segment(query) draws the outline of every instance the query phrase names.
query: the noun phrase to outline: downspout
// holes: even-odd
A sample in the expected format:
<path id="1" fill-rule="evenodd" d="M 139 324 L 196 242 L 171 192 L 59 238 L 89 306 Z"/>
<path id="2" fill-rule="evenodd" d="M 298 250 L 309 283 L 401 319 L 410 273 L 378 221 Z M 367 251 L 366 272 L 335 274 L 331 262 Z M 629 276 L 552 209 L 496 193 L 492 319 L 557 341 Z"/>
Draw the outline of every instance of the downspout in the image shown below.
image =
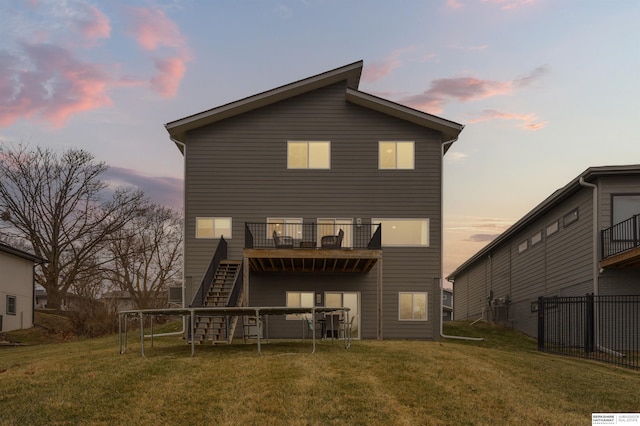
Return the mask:
<path id="1" fill-rule="evenodd" d="M 443 161 L 445 153 L 445 147 L 451 145 L 459 139 L 457 137 L 447 141 L 443 142 L 441 146 L 441 180 L 440 203 L 440 219 L 441 231 L 440 235 L 441 239 L 440 250 L 440 264 L 442 269 L 443 263 L 443 253 L 442 244 L 444 233 L 444 221 L 443 204 L 444 170 Z M 440 309 L 438 315 L 438 319 L 440 324 L 439 333 L 441 338 L 476 341 L 482 341 L 485 339 L 481 338 L 446 335 L 443 332 L 443 322 L 442 318 L 443 304 L 443 280 L 440 278 Z"/>
<path id="2" fill-rule="evenodd" d="M 598 207 L 598 186 L 595 184 L 589 183 L 585 181 L 582 175 L 579 180 L 579 184 L 584 187 L 592 188 L 593 198 L 593 205 L 592 210 L 593 220 L 592 241 L 593 273 L 592 277 L 593 281 L 593 295 L 598 297 L 599 291 L 598 281 L 599 279 L 598 251 L 599 220 Z M 595 302 L 594 311 L 594 332 L 595 348 L 604 352 L 615 356 L 624 357 L 624 354 L 618 352 L 606 347 L 600 345 L 599 340 L 599 313 L 598 304 Z"/>
<path id="3" fill-rule="evenodd" d="M 593 269 L 592 273 L 593 285 L 593 293 L 595 297 L 599 294 L 598 287 L 599 270 L 598 263 L 598 234 L 599 230 L 598 223 L 598 204 L 597 200 L 598 196 L 598 186 L 595 184 L 589 183 L 585 181 L 582 175 L 579 180 L 579 184 L 584 187 L 592 188 L 592 194 L 593 202 L 592 210 L 593 220 L 592 243 L 592 263 Z"/>

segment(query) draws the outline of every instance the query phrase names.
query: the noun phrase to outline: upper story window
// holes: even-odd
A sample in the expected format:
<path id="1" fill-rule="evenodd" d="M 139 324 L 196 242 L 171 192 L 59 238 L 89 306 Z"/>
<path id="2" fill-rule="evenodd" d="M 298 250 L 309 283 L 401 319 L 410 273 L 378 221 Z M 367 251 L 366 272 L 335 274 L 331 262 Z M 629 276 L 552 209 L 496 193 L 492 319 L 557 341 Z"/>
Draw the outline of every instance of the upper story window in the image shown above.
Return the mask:
<path id="1" fill-rule="evenodd" d="M 640 195 L 635 194 L 633 195 L 612 195 L 612 225 L 615 225 L 628 219 L 629 219 L 635 215 L 640 214 Z"/>
<path id="2" fill-rule="evenodd" d="M 196 217 L 196 238 L 209 239 L 215 239 L 224 236 L 225 239 L 232 239 L 232 218 L 228 217 Z"/>
<path id="3" fill-rule="evenodd" d="M 287 169 L 330 169 L 330 141 L 289 141 L 287 149 Z"/>
<path id="4" fill-rule="evenodd" d="M 423 219 L 379 218 L 373 218 L 372 223 L 382 225 L 382 246 L 412 247 L 429 247 L 429 219 Z"/>
<path id="5" fill-rule="evenodd" d="M 566 227 L 571 224 L 575 222 L 579 219 L 579 212 L 577 207 L 576 209 L 570 212 L 563 217 L 563 227 Z"/>
<path id="6" fill-rule="evenodd" d="M 415 168 L 415 145 L 413 141 L 379 141 L 379 169 L 396 169 L 411 170 Z"/>
<path id="7" fill-rule="evenodd" d="M 523 240 L 518 246 L 518 253 L 521 253 L 527 250 L 529 246 L 528 244 L 528 240 Z"/>
<path id="8" fill-rule="evenodd" d="M 530 240 L 531 240 L 531 246 L 532 246 L 542 241 L 542 231 L 539 231 L 533 235 Z"/>
<path id="9" fill-rule="evenodd" d="M 557 220 L 553 222 L 546 227 L 546 235 L 549 236 L 558 232 L 559 228 L 559 220 L 558 222 Z"/>

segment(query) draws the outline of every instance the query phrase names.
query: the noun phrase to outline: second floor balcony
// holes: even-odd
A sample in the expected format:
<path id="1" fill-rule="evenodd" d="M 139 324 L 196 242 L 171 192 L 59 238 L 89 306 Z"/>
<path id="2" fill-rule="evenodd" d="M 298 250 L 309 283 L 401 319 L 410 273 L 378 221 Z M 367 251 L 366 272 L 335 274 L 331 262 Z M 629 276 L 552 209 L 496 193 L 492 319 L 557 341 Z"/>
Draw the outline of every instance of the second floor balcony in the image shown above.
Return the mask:
<path id="1" fill-rule="evenodd" d="M 635 215 L 630 218 L 602 231 L 601 234 L 601 251 L 602 259 L 600 263 L 600 268 L 640 268 L 640 215 Z"/>
<path id="2" fill-rule="evenodd" d="M 348 223 L 333 220 L 325 222 L 297 223 L 285 222 L 245 223 L 245 243 L 244 256 L 249 259 L 251 270 L 269 272 L 296 271 L 305 272 L 368 272 L 382 256 L 381 245 L 381 224 Z"/>

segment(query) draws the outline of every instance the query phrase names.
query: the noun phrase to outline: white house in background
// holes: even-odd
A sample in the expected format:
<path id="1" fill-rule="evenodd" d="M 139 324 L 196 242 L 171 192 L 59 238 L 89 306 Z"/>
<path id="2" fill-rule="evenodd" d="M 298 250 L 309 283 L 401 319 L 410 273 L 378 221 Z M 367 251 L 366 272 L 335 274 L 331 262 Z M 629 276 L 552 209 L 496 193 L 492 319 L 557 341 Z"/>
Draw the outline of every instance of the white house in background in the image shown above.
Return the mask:
<path id="1" fill-rule="evenodd" d="M 45 260 L 33 255 L 0 242 L 0 331 L 4 332 L 13 330 L 31 328 L 34 320 L 34 268 L 35 264 L 43 263 Z"/>

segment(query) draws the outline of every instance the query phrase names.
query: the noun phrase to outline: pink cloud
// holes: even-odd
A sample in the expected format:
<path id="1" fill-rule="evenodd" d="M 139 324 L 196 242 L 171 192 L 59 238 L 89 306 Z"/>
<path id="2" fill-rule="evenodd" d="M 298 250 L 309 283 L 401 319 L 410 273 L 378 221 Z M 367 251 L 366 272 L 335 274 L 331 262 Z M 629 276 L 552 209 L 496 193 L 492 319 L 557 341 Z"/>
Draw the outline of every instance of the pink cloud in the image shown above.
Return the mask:
<path id="1" fill-rule="evenodd" d="M 128 12 L 130 22 L 129 31 L 144 50 L 153 51 L 157 49 L 161 46 L 176 47 L 181 47 L 185 45 L 185 40 L 176 24 L 166 17 L 165 13 L 161 10 L 157 8 L 129 7 Z"/>
<path id="2" fill-rule="evenodd" d="M 458 9 L 463 7 L 463 5 L 460 1 L 454 0 L 447 0 L 447 4 L 450 8 L 454 9 Z"/>
<path id="3" fill-rule="evenodd" d="M 23 51 L 29 63 L 15 56 L 5 53 L 0 64 L 0 126 L 8 126 L 21 118 L 41 117 L 56 127 L 61 127 L 73 114 L 111 105 L 111 101 L 107 95 L 110 78 L 98 64 L 84 63 L 75 58 L 71 52 L 59 46 L 43 45 L 23 45 Z"/>
<path id="4" fill-rule="evenodd" d="M 484 80 L 472 77 L 447 78 L 434 80 L 429 89 L 420 94 L 405 97 L 400 102 L 425 111 L 436 114 L 441 112 L 448 101 L 455 100 L 465 102 L 503 95 L 511 94 L 514 89 L 522 88 L 531 84 L 546 73 L 546 67 L 539 67 L 528 75 L 512 81 L 500 81 Z"/>
<path id="5" fill-rule="evenodd" d="M 402 63 L 400 56 L 406 52 L 414 50 L 413 46 L 409 47 L 403 48 L 394 51 L 386 58 L 382 61 L 374 62 L 369 65 L 367 65 L 363 71 L 362 80 L 369 83 L 376 82 L 392 72 L 395 69 L 399 67 Z"/>
<path id="6" fill-rule="evenodd" d="M 514 9 L 519 7 L 528 5 L 533 3 L 537 0 L 481 0 L 484 2 L 488 2 L 499 6 L 501 9 L 506 10 Z"/>
<path id="7" fill-rule="evenodd" d="M 543 128 L 547 126 L 548 122 L 539 121 L 539 119 L 535 113 L 523 114 L 502 112 L 494 110 L 484 110 L 479 116 L 468 121 L 470 123 L 477 123 L 496 119 L 503 120 L 515 120 L 520 122 L 525 129 L 535 131 Z"/>
<path id="8" fill-rule="evenodd" d="M 421 94 L 409 96 L 401 100 L 401 103 L 406 104 L 433 113 L 441 113 L 445 104 L 451 99 L 456 99 L 463 102 L 481 99 L 493 96 L 502 95 L 510 93 L 512 89 L 512 83 L 477 79 L 472 77 L 464 77 L 433 80 L 430 89 Z"/>
<path id="9" fill-rule="evenodd" d="M 110 37 L 111 28 L 109 18 L 101 11 L 94 6 L 85 4 L 79 4 L 80 9 L 80 16 L 75 19 L 75 23 L 83 36 L 91 41 Z"/>
<path id="10" fill-rule="evenodd" d="M 151 88 L 162 96 L 167 97 L 175 96 L 179 88 L 180 83 L 186 70 L 186 64 L 191 58 L 186 42 L 177 25 L 167 17 L 163 11 L 157 8 L 129 7 L 128 12 L 130 21 L 129 26 L 129 31 L 144 50 L 156 52 L 162 49 L 162 56 L 157 56 L 154 60 L 156 72 L 149 80 Z"/>
<path id="11" fill-rule="evenodd" d="M 184 75 L 186 68 L 184 60 L 179 57 L 169 57 L 171 58 L 157 59 L 155 62 L 157 73 L 151 80 L 151 84 L 153 89 L 164 97 L 172 97 L 177 93 L 181 79 Z"/>

